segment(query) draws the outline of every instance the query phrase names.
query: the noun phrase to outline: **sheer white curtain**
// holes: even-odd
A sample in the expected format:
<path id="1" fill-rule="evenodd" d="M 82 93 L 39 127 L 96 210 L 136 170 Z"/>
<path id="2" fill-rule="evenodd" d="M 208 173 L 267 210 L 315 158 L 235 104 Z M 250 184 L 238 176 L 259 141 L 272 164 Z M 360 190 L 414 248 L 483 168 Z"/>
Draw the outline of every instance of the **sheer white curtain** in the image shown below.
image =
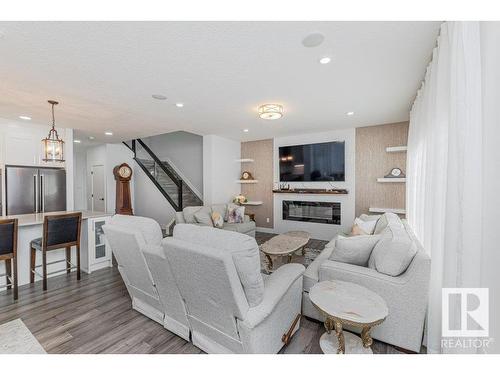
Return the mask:
<path id="1" fill-rule="evenodd" d="M 444 351 L 441 347 L 441 288 L 446 287 L 480 287 L 480 279 L 482 212 L 481 208 L 482 174 L 481 66 L 480 51 L 480 27 L 478 22 L 447 22 L 442 25 L 440 35 L 422 85 L 417 95 L 410 114 L 407 160 L 407 219 L 431 257 L 432 266 L 427 329 L 427 346 L 430 353 Z M 459 311 L 452 311 L 452 321 L 460 321 Z"/>

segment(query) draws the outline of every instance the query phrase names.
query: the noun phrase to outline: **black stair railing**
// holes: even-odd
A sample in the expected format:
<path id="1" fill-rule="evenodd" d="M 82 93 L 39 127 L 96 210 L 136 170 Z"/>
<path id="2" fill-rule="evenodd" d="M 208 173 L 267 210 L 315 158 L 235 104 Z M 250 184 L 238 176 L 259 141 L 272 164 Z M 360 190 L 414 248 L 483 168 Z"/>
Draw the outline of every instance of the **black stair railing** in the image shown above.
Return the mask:
<path id="1" fill-rule="evenodd" d="M 133 139 L 130 144 L 123 142 L 123 144 L 129 148 L 134 154 L 134 159 L 137 163 L 150 179 L 157 188 L 173 207 L 177 211 L 182 211 L 183 207 L 183 181 L 176 176 L 169 170 L 164 165 L 150 148 L 140 139 Z M 177 199 L 172 198 L 171 196 L 163 187 L 159 182 L 157 178 L 156 171 L 159 166 L 162 172 L 170 178 L 175 185 L 177 190 Z M 152 173 L 137 155 L 138 148 L 136 142 L 140 145 L 141 149 L 152 159 L 153 165 L 153 171 Z"/>

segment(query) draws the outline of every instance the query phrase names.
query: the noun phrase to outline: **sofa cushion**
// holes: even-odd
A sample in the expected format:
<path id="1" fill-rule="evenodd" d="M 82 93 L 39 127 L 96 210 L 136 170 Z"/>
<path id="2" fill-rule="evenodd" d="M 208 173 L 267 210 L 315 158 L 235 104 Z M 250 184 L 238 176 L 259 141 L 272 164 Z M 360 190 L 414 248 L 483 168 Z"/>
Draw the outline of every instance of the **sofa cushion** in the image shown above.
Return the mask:
<path id="1" fill-rule="evenodd" d="M 384 213 L 377 222 L 377 223 L 373 232 L 373 234 L 381 234 L 388 226 L 395 227 L 403 228 L 403 225 L 399 216 L 394 213 Z"/>
<path id="2" fill-rule="evenodd" d="M 374 247 L 380 239 L 380 236 L 376 235 L 360 235 L 351 237 L 337 239 L 332 253 L 329 259 L 334 261 L 367 267 L 371 253 Z"/>
<path id="3" fill-rule="evenodd" d="M 417 251 L 417 245 L 413 239 L 408 233 L 405 227 L 402 228 L 393 226 L 389 226 L 378 243 L 375 246 L 371 255 L 369 264 L 370 268 L 374 268 L 379 272 L 391 276 L 398 276 L 406 271 Z"/>
<path id="4" fill-rule="evenodd" d="M 380 219 L 382 215 L 371 215 L 363 214 L 359 216 L 360 219 L 364 221 L 376 221 Z"/>
<path id="5" fill-rule="evenodd" d="M 251 231 L 255 230 L 255 222 L 251 221 L 247 222 L 241 223 L 224 223 L 224 225 L 222 229 L 241 233 L 247 233 Z"/>
<path id="6" fill-rule="evenodd" d="M 333 250 L 333 247 L 325 247 L 321 253 L 316 257 L 312 263 L 307 266 L 306 270 L 303 275 L 303 287 L 304 291 L 309 292 L 309 289 L 314 285 L 319 282 L 319 269 L 322 263 L 329 258 Z"/>
<path id="7" fill-rule="evenodd" d="M 194 214 L 204 207 L 202 206 L 191 206 L 189 207 L 185 207 L 183 210 L 183 214 L 185 222 L 186 223 L 194 224 L 196 221 Z"/>
<path id="8" fill-rule="evenodd" d="M 175 225 L 173 237 L 177 239 L 230 252 L 241 283 L 249 305 L 251 307 L 259 305 L 263 301 L 264 285 L 261 270 L 259 248 L 254 238 L 243 234 L 220 230 L 214 228 L 185 224 Z"/>
<path id="9" fill-rule="evenodd" d="M 200 224 L 200 225 L 213 227 L 213 224 L 211 216 L 211 208 L 206 206 L 204 207 L 194 213 L 194 216 L 196 223 Z"/>
<path id="10" fill-rule="evenodd" d="M 212 212 L 218 212 L 222 216 L 224 221 L 227 221 L 227 204 L 214 204 L 211 206 Z"/>

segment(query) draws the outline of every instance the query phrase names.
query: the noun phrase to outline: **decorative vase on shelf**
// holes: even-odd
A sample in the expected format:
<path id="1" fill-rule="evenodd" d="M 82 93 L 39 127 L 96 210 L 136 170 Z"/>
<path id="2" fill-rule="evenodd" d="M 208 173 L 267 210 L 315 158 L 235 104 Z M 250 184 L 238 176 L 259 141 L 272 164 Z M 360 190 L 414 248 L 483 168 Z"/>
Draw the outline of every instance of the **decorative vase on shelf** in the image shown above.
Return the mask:
<path id="1" fill-rule="evenodd" d="M 233 202 L 234 203 L 240 205 L 241 205 L 248 202 L 248 199 L 243 195 L 238 195 L 234 197 Z"/>

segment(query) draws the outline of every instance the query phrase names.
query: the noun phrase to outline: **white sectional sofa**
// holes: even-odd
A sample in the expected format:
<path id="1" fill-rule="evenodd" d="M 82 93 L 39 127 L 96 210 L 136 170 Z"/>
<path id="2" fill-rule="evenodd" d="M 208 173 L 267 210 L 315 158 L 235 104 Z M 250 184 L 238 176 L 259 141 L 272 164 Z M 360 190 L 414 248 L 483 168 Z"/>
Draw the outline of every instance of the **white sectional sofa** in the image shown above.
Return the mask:
<path id="1" fill-rule="evenodd" d="M 211 214 L 213 210 L 221 213 L 224 217 L 223 230 L 233 231 L 255 237 L 256 225 L 254 221 L 250 220 L 249 216 L 245 214 L 243 223 L 227 223 L 227 209 L 228 205 L 223 203 L 224 204 L 216 204 L 209 206 L 195 206 L 185 207 L 182 212 L 176 212 L 175 224 L 191 224 L 201 226 L 207 226 L 206 223 L 198 221 L 195 215 L 200 212 L 205 212 Z"/>
<path id="2" fill-rule="evenodd" d="M 329 259 L 335 250 L 335 244 L 338 237 L 333 239 L 313 262 L 309 265 L 304 274 L 303 309 L 303 314 L 317 320 L 324 321 L 324 318 L 312 304 L 308 294 L 310 288 L 316 283 L 326 280 L 339 280 L 351 282 L 361 285 L 379 294 L 387 303 L 389 310 L 389 315 L 381 325 L 374 328 L 371 333 L 372 337 L 379 340 L 409 350 L 418 352 L 421 348 L 424 325 L 428 300 L 428 291 L 430 275 L 430 260 L 405 220 L 401 220 L 396 214 L 385 214 L 381 217 L 374 216 L 366 219 L 381 220 L 377 224 L 375 235 L 380 237 L 371 254 L 367 264 L 361 266 L 341 262 Z M 406 261 L 410 262 L 408 266 L 404 267 Z"/>

